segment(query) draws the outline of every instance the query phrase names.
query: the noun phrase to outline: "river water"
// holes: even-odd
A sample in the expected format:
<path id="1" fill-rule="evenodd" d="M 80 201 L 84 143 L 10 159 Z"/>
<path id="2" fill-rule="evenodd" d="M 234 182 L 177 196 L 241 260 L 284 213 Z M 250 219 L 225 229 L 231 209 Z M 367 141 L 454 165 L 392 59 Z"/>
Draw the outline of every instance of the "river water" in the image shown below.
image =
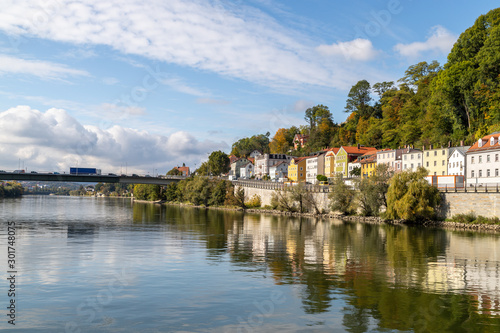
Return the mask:
<path id="1" fill-rule="evenodd" d="M 288 217 L 133 203 L 126 199 L 37 196 L 26 196 L 21 199 L 0 199 L 0 288 L 1 328 L 24 332 L 500 332 L 500 235 L 496 234 L 356 223 L 328 220 Z M 9 250 L 9 223 L 15 226 L 15 241 Z M 10 287 L 15 288 L 15 296 L 9 296 Z M 8 267 L 9 254 L 15 265 Z M 14 314 L 15 326 L 8 322 Z M 12 314 L 12 299 L 16 307 Z"/>

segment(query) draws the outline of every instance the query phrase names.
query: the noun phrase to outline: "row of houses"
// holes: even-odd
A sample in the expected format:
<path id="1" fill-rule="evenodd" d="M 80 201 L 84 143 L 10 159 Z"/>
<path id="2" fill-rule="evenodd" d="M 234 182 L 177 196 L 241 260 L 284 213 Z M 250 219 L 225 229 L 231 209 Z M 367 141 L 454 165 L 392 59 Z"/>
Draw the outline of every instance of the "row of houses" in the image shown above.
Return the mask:
<path id="1" fill-rule="evenodd" d="M 435 147 L 431 146 L 420 149 L 409 146 L 397 149 L 377 149 L 372 147 L 356 146 L 342 146 L 338 148 L 329 148 L 305 157 L 296 157 L 283 154 L 262 154 L 256 150 L 247 158 L 238 158 L 231 156 L 231 176 L 249 178 L 254 177 L 260 179 L 266 176 L 275 181 L 286 179 L 297 182 L 316 183 L 318 174 L 331 178 L 340 173 L 345 178 L 359 177 L 364 178 L 372 176 L 377 165 L 386 164 L 391 171 L 398 172 L 407 170 L 415 171 L 420 167 L 425 167 L 431 176 L 454 175 L 460 175 L 465 176 L 467 184 L 493 184 L 500 183 L 500 132 L 495 132 L 480 139 L 471 146 L 461 146 Z"/>

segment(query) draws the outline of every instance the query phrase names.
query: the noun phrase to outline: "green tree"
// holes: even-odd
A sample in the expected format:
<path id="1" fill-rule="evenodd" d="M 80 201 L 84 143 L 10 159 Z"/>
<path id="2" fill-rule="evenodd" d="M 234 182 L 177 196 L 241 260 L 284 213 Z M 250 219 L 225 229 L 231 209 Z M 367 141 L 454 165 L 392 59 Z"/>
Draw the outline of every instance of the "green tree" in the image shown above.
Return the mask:
<path id="1" fill-rule="evenodd" d="M 221 151 L 215 151 L 210 154 L 208 162 L 209 173 L 213 175 L 219 175 L 224 174 L 228 172 L 230 168 L 230 161 L 228 155 Z"/>
<path id="2" fill-rule="evenodd" d="M 404 172 L 396 173 L 392 178 L 387 193 L 387 204 L 386 217 L 392 219 L 402 219 L 415 222 L 434 218 L 436 214 L 436 209 L 440 203 L 441 199 L 440 194 L 436 187 L 431 186 L 425 178 L 429 172 L 424 168 L 420 167 L 416 172 Z"/>
<path id="3" fill-rule="evenodd" d="M 333 185 L 329 194 L 330 206 L 332 211 L 338 211 L 344 214 L 350 214 L 354 211 L 352 206 L 355 196 L 355 191 L 347 185 L 345 183 L 342 178 L 341 174 L 337 174 L 334 179 Z"/>
<path id="4" fill-rule="evenodd" d="M 166 173 L 166 175 L 171 175 L 175 176 L 183 174 L 180 172 L 182 171 L 180 171 L 175 167 L 173 168 Z"/>
<path id="5" fill-rule="evenodd" d="M 227 191 L 227 182 L 224 180 L 220 180 L 222 181 L 218 181 L 213 191 L 212 192 L 209 204 L 213 206 L 220 206 L 224 205 L 226 199 Z"/>
<path id="6" fill-rule="evenodd" d="M 166 201 L 171 202 L 177 201 L 178 198 L 177 193 L 177 184 L 175 183 L 169 183 L 171 184 L 167 185 L 165 193 L 165 197 Z"/>
<path id="7" fill-rule="evenodd" d="M 350 113 L 357 112 L 361 117 L 370 116 L 372 112 L 372 108 L 370 104 L 372 99 L 370 95 L 371 89 L 369 82 L 365 80 L 360 80 L 350 89 L 346 103 L 345 111 Z"/>

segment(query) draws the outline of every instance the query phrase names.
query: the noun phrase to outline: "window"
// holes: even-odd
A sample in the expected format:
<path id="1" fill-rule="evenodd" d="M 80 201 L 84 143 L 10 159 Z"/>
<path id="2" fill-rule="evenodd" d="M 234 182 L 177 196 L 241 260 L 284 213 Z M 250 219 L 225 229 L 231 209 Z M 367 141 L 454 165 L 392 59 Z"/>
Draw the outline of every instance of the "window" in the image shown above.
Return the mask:
<path id="1" fill-rule="evenodd" d="M 426 164 L 426 167 L 429 167 L 429 162 L 427 160 Z"/>
<path id="2" fill-rule="evenodd" d="M 446 165 L 445 164 L 445 161 L 443 159 L 442 161 L 442 166 Z"/>
<path id="3" fill-rule="evenodd" d="M 497 169 L 495 169 L 495 177 L 498 177 L 499 175 L 499 170 Z"/>
<path id="4" fill-rule="evenodd" d="M 499 160 L 499 154 L 495 154 L 495 162 L 498 162 Z"/>
<path id="5" fill-rule="evenodd" d="M 434 156 L 437 156 L 437 151 L 434 151 Z"/>
<path id="6" fill-rule="evenodd" d="M 481 154 L 478 158 L 479 161 L 477 162 L 482 163 L 482 157 Z"/>
<path id="7" fill-rule="evenodd" d="M 479 170 L 479 177 L 482 177 L 482 170 Z"/>
<path id="8" fill-rule="evenodd" d="M 418 153 L 417 158 L 420 159 L 420 154 L 419 155 Z"/>
<path id="9" fill-rule="evenodd" d="M 434 166 L 437 166 L 437 161 L 434 161 Z"/>
<path id="10" fill-rule="evenodd" d="M 422 164 L 418 163 L 418 167 L 422 166 L 420 165 Z"/>
<path id="11" fill-rule="evenodd" d="M 414 159 L 414 155 L 411 155 L 411 159 Z"/>
<path id="12" fill-rule="evenodd" d="M 487 177 L 490 177 L 490 169 L 487 169 Z"/>
<path id="13" fill-rule="evenodd" d="M 452 167 L 451 164 L 450 162 L 448 167 L 451 168 Z"/>
<path id="14" fill-rule="evenodd" d="M 404 160 L 408 159 L 407 158 L 407 155 L 404 155 Z"/>
<path id="15" fill-rule="evenodd" d="M 471 160 L 471 164 L 474 164 L 474 158 L 472 155 Z"/>
<path id="16" fill-rule="evenodd" d="M 411 164 L 411 168 L 413 169 L 414 168 L 414 164 L 412 162 Z"/>
<path id="17" fill-rule="evenodd" d="M 436 171 L 435 173 L 434 171 L 434 175 L 437 175 Z"/>
<path id="18" fill-rule="evenodd" d="M 303 167 L 300 167 L 300 171 L 303 171 Z"/>
<path id="19" fill-rule="evenodd" d="M 426 154 L 427 158 L 429 156 L 429 152 L 427 152 Z"/>
<path id="20" fill-rule="evenodd" d="M 487 162 L 490 162 L 490 156 L 488 153 L 487 158 Z"/>
<path id="21" fill-rule="evenodd" d="M 442 175 L 445 175 L 445 172 L 443 170 Z"/>
<path id="22" fill-rule="evenodd" d="M 445 155 L 445 150 L 442 150 L 442 155 Z"/>
<path id="23" fill-rule="evenodd" d="M 475 173 L 473 169 L 471 172 L 471 177 L 475 177 Z"/>

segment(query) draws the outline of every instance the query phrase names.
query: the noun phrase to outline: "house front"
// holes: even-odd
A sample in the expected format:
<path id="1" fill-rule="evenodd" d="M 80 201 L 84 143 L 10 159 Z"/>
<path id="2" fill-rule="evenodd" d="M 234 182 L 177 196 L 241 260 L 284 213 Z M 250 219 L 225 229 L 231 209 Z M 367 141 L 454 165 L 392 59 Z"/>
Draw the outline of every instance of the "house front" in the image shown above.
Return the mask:
<path id="1" fill-rule="evenodd" d="M 285 154 L 264 154 L 255 157 L 255 177 L 261 178 L 265 175 L 269 175 L 269 167 L 276 165 L 281 162 L 285 162 L 289 164 L 293 157 Z"/>
<path id="2" fill-rule="evenodd" d="M 448 175 L 448 163 L 449 155 L 451 148 L 443 148 L 443 147 L 435 149 L 431 144 L 430 149 L 423 151 L 423 165 L 428 171 L 428 175 Z"/>
<path id="3" fill-rule="evenodd" d="M 423 165 L 423 154 L 421 150 L 415 149 L 410 147 L 406 147 L 408 148 L 405 148 L 402 154 L 402 159 L 403 171 L 411 171 L 413 172 Z"/>
<path id="4" fill-rule="evenodd" d="M 316 184 L 317 182 L 317 176 L 323 174 L 324 170 L 324 162 L 325 154 L 318 154 L 320 155 L 312 156 L 307 159 L 306 166 L 306 181 L 307 183 Z"/>
<path id="5" fill-rule="evenodd" d="M 334 177 L 335 173 L 335 157 L 340 148 L 330 148 L 326 153 L 324 159 L 324 174 L 327 178 L 331 178 Z"/>
<path id="6" fill-rule="evenodd" d="M 288 179 L 295 182 L 305 182 L 306 180 L 306 164 L 308 157 L 299 157 L 297 158 L 293 158 L 290 162 L 289 166 L 288 167 Z"/>
<path id="7" fill-rule="evenodd" d="M 491 185 L 500 183 L 500 176 L 499 172 L 500 168 L 500 144 L 499 142 L 500 132 L 494 132 L 495 133 L 485 136 L 477 141 L 466 151 L 466 175 L 467 185 L 477 185 L 482 186 L 491 184 Z"/>
<path id="8" fill-rule="evenodd" d="M 448 175 L 466 175 L 466 152 L 472 146 L 461 146 L 457 147 L 452 147 L 448 161 Z"/>
<path id="9" fill-rule="evenodd" d="M 288 169 L 289 165 L 285 162 L 283 161 L 269 168 L 269 175 L 271 180 L 273 180 L 277 181 L 281 178 L 287 178 L 288 176 Z"/>
<path id="10" fill-rule="evenodd" d="M 335 174 L 342 174 L 343 177 L 349 177 L 349 173 L 348 164 L 355 161 L 360 156 L 368 152 L 376 152 L 377 149 L 372 147 L 366 147 L 358 145 L 359 146 L 342 146 L 336 155 L 335 160 L 336 167 L 335 168 Z"/>
<path id="11" fill-rule="evenodd" d="M 254 177 L 254 165 L 251 163 L 249 162 L 244 165 L 240 167 L 240 177 L 246 179 L 250 179 L 253 175 Z"/>
<path id="12" fill-rule="evenodd" d="M 368 178 L 374 175 L 375 170 L 378 164 L 378 160 L 377 162 L 379 156 L 378 152 L 375 152 L 371 151 L 364 154 L 358 158 L 358 160 L 361 165 L 361 178 L 363 179 Z"/>
<path id="13" fill-rule="evenodd" d="M 294 150 L 297 150 L 299 147 L 302 148 L 306 145 L 307 141 L 308 141 L 309 135 L 299 134 L 295 134 L 293 141 L 294 145 Z"/>
<path id="14" fill-rule="evenodd" d="M 242 166 L 247 164 L 248 162 L 249 164 L 249 160 L 243 157 L 237 159 L 230 164 L 231 169 L 230 171 L 230 175 L 233 175 L 237 177 L 240 177 L 240 170 Z"/>

